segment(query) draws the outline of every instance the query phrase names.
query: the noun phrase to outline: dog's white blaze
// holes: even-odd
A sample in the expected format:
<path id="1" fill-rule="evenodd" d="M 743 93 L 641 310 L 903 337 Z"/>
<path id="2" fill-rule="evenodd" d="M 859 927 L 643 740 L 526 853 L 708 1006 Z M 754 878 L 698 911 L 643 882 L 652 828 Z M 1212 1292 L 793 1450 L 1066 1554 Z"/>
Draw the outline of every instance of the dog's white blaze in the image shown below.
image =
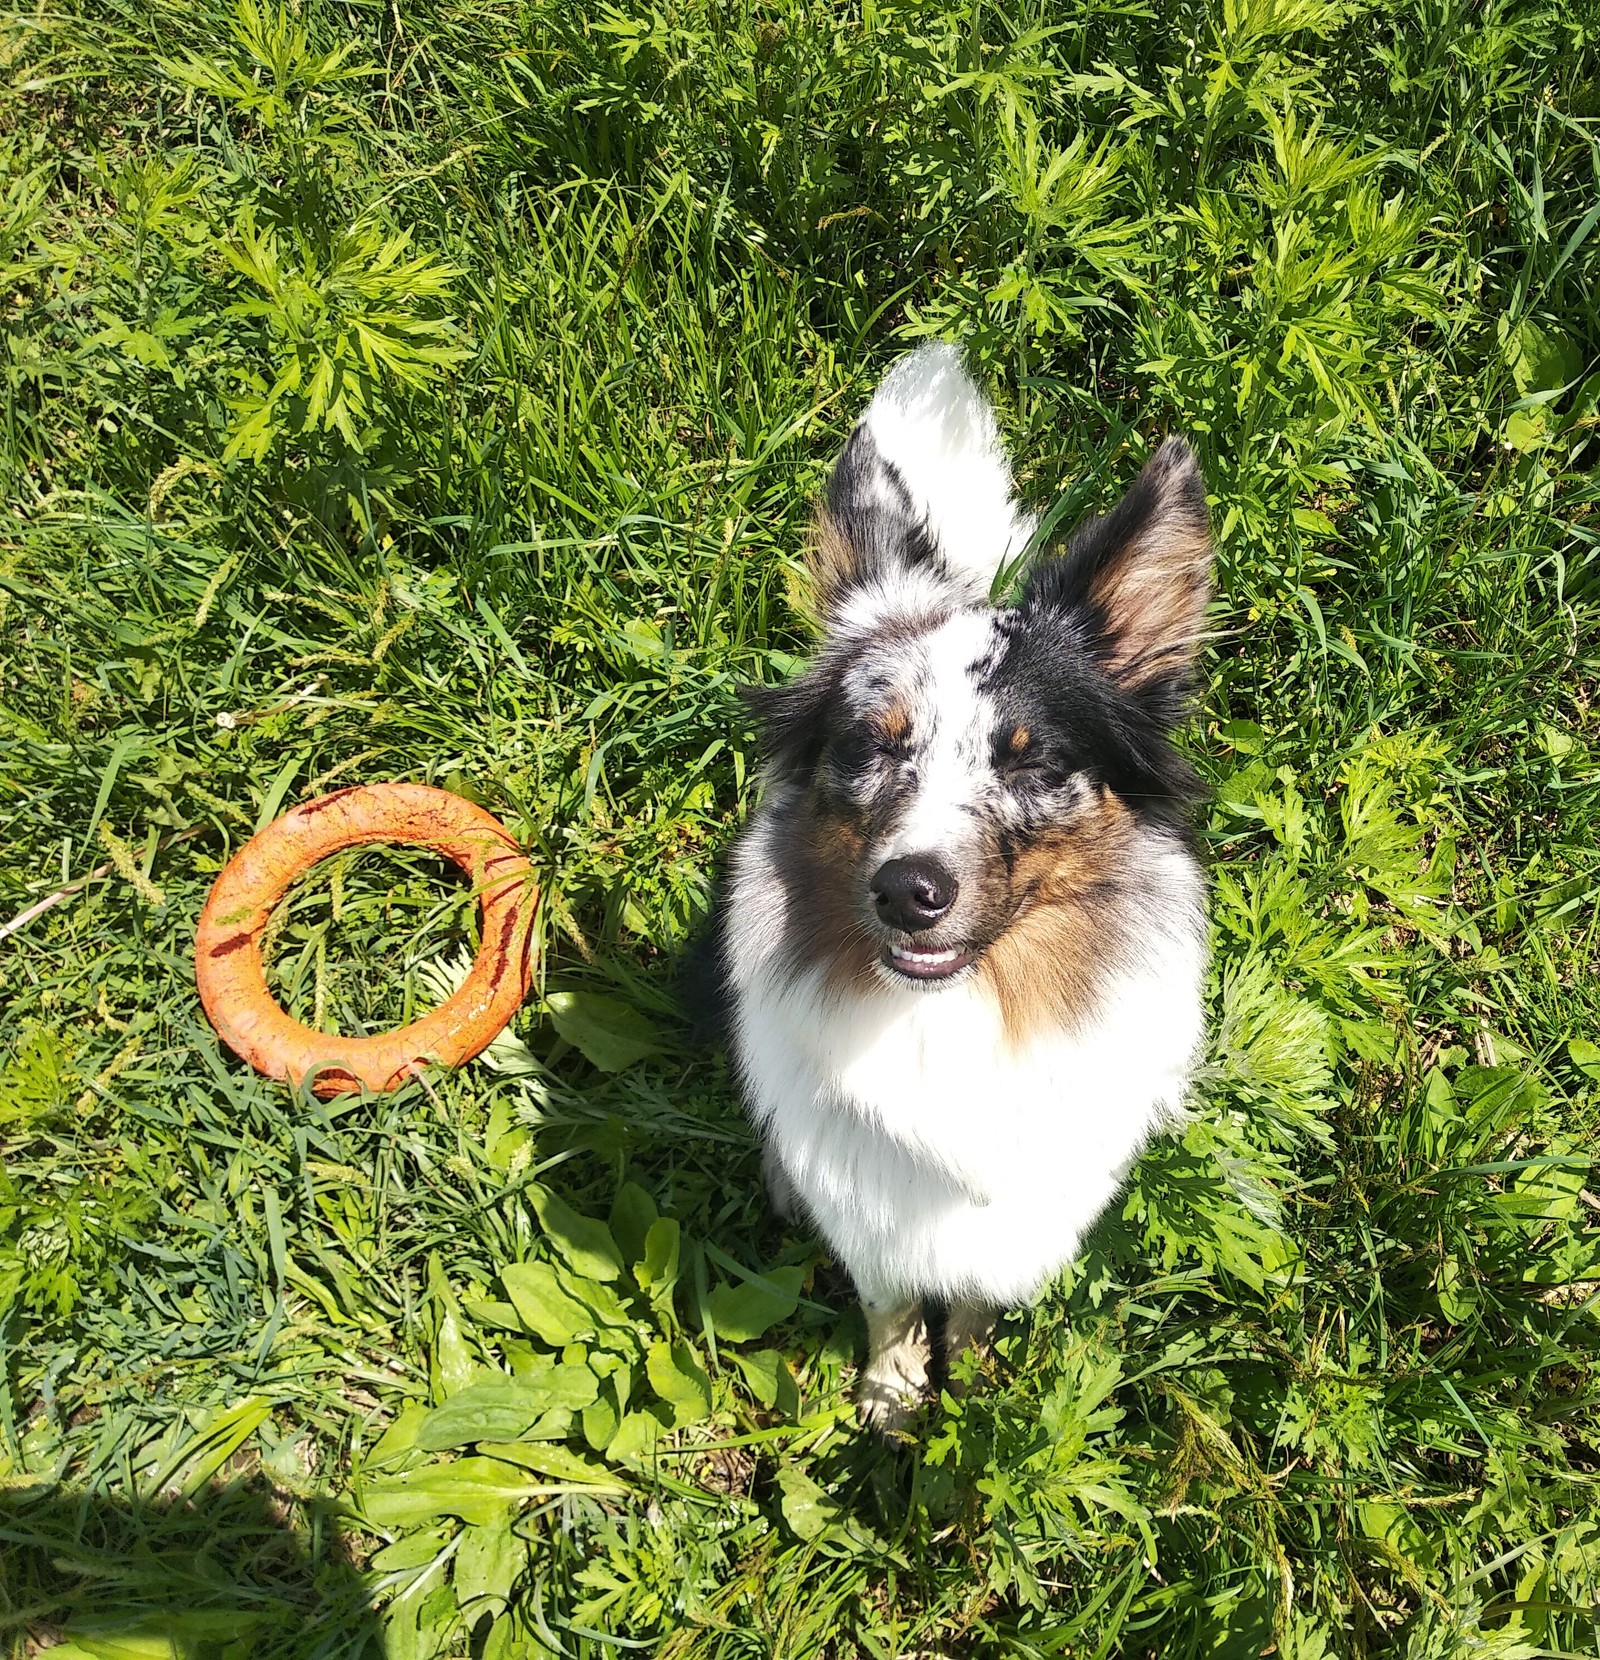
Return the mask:
<path id="1" fill-rule="evenodd" d="M 1063 1266 L 1117 1189 L 1147 1138 L 1178 1113 L 1200 1035 L 1204 930 L 1199 872 L 1179 845 L 1152 835 L 1141 859 L 1146 881 L 1163 896 L 1160 919 L 1152 915 L 1142 958 L 1106 978 L 1097 1013 L 1078 1032 L 1043 1034 L 1020 1050 L 1008 1040 L 997 1005 L 981 977 L 970 975 L 944 986 L 890 985 L 842 994 L 825 988 L 820 970 L 797 976 L 782 954 L 743 930 L 779 884 L 767 859 L 770 842 L 758 831 L 741 848 L 730 893 L 737 1057 L 753 1110 L 816 1221 L 871 1303 L 930 1293 L 1007 1305 L 1027 1299 Z"/>
<path id="2" fill-rule="evenodd" d="M 989 402 L 965 373 L 957 347 L 943 342 L 928 344 L 898 361 L 883 378 L 863 419 L 882 455 L 897 467 L 915 503 L 925 512 L 947 568 L 970 583 L 972 597 L 984 598 L 1001 564 L 1021 553 L 1035 522 L 1012 498 L 1010 471 Z"/>
<path id="3" fill-rule="evenodd" d="M 975 838 L 979 826 L 973 812 L 992 793 L 993 775 L 990 751 L 997 715 L 993 700 L 978 686 L 973 670 L 995 647 L 994 613 L 987 610 L 960 611 L 917 643 L 916 667 L 908 686 L 912 745 L 916 752 L 917 786 L 879 860 L 930 852 L 958 865 L 958 856 Z"/>

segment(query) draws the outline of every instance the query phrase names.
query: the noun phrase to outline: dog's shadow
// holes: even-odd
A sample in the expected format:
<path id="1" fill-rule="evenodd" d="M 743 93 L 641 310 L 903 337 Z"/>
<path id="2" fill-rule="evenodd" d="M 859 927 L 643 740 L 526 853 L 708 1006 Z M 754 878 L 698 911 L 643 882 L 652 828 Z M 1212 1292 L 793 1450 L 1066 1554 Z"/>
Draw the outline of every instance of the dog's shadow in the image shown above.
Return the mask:
<path id="1" fill-rule="evenodd" d="M 254 1476 L 207 1488 L 190 1499 L 167 1502 L 120 1500 L 56 1485 L 0 1488 L 0 1637 L 10 1654 L 32 1654 L 48 1648 L 77 1660 L 100 1660 L 169 1652 L 186 1660 L 376 1660 L 384 1653 L 363 1577 L 347 1554 L 334 1512 L 312 1506 L 297 1526 L 269 1486 Z"/>

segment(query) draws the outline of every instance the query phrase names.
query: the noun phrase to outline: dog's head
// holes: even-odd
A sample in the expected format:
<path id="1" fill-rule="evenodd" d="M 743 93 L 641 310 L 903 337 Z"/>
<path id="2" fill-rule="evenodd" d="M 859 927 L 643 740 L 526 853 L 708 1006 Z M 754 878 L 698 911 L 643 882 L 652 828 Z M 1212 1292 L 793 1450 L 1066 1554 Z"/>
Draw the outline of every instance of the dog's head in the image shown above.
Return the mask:
<path id="1" fill-rule="evenodd" d="M 925 348 L 893 369 L 844 449 L 821 504 L 809 562 L 825 629 L 820 651 L 803 677 L 762 697 L 769 786 L 779 789 L 773 860 L 793 958 L 823 965 L 832 978 L 935 990 L 971 973 L 988 974 L 1009 1014 L 1025 1023 L 1049 1011 L 1068 1018 L 1141 921 L 1159 929 L 1162 897 L 1150 851 L 1180 844 L 1196 779 L 1169 739 L 1188 707 L 1194 658 L 1210 593 L 1211 553 L 1202 480 L 1190 449 L 1177 439 L 1161 446 L 1120 504 L 1035 563 L 1016 606 L 992 607 L 987 593 L 997 570 L 1022 549 L 1033 526 L 1015 505 L 991 412 L 948 347 Z"/>

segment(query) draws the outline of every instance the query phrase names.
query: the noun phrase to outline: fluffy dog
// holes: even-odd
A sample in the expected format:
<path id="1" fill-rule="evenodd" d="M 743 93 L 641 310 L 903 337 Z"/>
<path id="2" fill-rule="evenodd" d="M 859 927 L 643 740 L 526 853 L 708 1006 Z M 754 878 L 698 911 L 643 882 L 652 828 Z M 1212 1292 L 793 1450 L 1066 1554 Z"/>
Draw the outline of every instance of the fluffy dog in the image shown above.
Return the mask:
<path id="1" fill-rule="evenodd" d="M 1212 585 L 1204 486 L 1191 450 L 1179 439 L 1163 444 L 1120 504 L 1034 566 L 1016 606 L 989 603 L 996 573 L 1023 550 L 1034 524 L 1016 503 L 992 411 L 949 345 L 929 345 L 894 365 L 849 439 L 825 489 L 808 560 L 824 628 L 820 648 L 800 679 L 762 695 L 765 767 L 760 804 L 734 849 L 714 929 L 732 1055 L 765 1146 L 769 1189 L 780 1210 L 802 1206 L 852 1275 L 865 1308 L 871 1350 L 858 1393 L 862 1419 L 885 1431 L 904 1423 L 945 1353 L 986 1336 L 999 1309 L 1030 1299 L 1071 1257 L 1149 1137 L 1177 1114 L 1202 1034 L 1205 887 L 1187 830 L 1197 779 L 1170 741 L 1188 706 L 1194 658 Z"/>

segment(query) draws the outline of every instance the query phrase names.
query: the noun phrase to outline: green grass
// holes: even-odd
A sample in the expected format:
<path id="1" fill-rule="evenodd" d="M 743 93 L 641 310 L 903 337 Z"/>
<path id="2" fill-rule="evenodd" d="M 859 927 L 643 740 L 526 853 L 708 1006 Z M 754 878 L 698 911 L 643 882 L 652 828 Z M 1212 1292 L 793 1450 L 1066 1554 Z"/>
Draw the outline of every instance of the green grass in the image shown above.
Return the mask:
<path id="1" fill-rule="evenodd" d="M 0 114 L 4 528 L 0 541 L 0 926 L 68 882 L 83 885 L 0 943 L 0 1624 L 11 1654 L 150 1656 L 1260 1656 L 1593 1654 L 1600 1645 L 1600 994 L 1596 988 L 1600 339 L 1600 13 L 1566 0 L 1228 0 L 1216 5 L 689 0 L 652 9 L 513 0 L 89 1 L 5 16 Z M 1222 583 L 1193 753 L 1215 788 L 1204 831 L 1215 874 L 1214 1041 L 1187 1132 L 1151 1150 L 1074 1271 L 1006 1327 L 982 1386 L 933 1410 L 917 1447 L 877 1447 L 854 1432 L 848 1399 L 859 1317 L 817 1242 L 771 1220 L 725 1064 L 686 1047 L 670 974 L 754 783 L 739 683 L 783 678 L 809 639 L 796 566 L 811 492 L 882 367 L 927 334 L 959 336 L 994 390 L 1027 494 L 1060 528 L 1112 499 L 1165 431 L 1192 435 L 1212 490 Z M 317 1103 L 256 1078 L 218 1049 L 192 993 L 192 928 L 213 874 L 256 825 L 338 781 L 429 780 L 484 801 L 526 842 L 546 882 L 539 995 L 485 1060 L 379 1099 Z M 351 1032 L 400 1020 L 435 998 L 474 927 L 455 875 L 424 857 L 370 852 L 319 868 L 279 918 L 274 984 L 299 1015 Z"/>

